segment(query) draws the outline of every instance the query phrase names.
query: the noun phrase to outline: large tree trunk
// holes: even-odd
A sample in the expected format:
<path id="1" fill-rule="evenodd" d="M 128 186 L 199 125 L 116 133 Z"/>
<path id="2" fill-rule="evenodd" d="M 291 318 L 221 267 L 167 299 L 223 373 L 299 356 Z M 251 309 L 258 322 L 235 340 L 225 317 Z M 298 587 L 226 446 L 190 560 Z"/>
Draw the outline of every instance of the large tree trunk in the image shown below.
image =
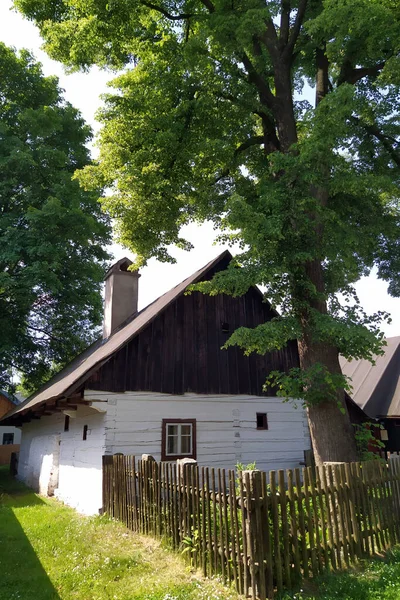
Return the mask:
<path id="1" fill-rule="evenodd" d="M 358 460 L 353 427 L 351 423 L 347 409 L 344 390 L 338 390 L 336 400 L 323 401 L 307 408 L 308 421 L 316 465 L 329 461 L 338 462 L 349 462 Z M 337 349 L 327 344 L 312 343 L 305 335 L 298 343 L 300 362 L 301 368 L 306 369 L 318 362 L 327 367 L 331 373 L 341 373 Z"/>
<path id="2" fill-rule="evenodd" d="M 310 433 L 316 464 L 319 465 L 327 461 L 340 462 L 356 461 L 358 457 L 353 427 L 350 421 L 345 398 L 345 393 L 342 389 L 337 391 L 336 399 L 323 401 L 307 408 Z M 307 323 L 307 314 L 303 322 L 303 337 L 298 342 L 300 364 L 301 368 L 306 369 L 317 363 L 324 365 L 333 374 L 341 374 L 341 370 L 337 348 L 327 343 L 316 343 L 308 332 Z M 315 297 L 308 298 L 310 307 L 323 314 L 327 314 L 327 307 L 325 297 L 325 288 L 321 260 L 316 259 L 305 265 L 306 279 L 314 285 L 317 293 Z M 322 101 L 329 92 L 328 61 L 324 46 L 316 49 L 316 107 Z M 322 206 L 327 206 L 330 198 L 327 189 L 315 187 L 310 191 Z M 319 237 L 323 235 L 323 228 L 314 214 L 313 218 L 316 235 L 316 246 Z M 325 175 L 329 180 L 329 168 Z"/>
<path id="3" fill-rule="evenodd" d="M 357 452 L 354 432 L 347 409 L 344 389 L 339 389 L 336 395 L 336 399 L 323 401 L 307 409 L 310 432 L 315 459 L 317 466 L 327 461 L 342 462 L 357 461 Z M 341 370 L 337 348 L 327 343 L 316 342 L 313 338 L 313 334 L 309 327 L 310 313 L 306 308 L 301 316 L 303 331 L 302 337 L 298 342 L 300 367 L 306 370 L 318 363 L 323 365 L 333 374 L 341 374 Z M 306 299 L 311 308 L 323 314 L 327 314 L 327 307 L 324 295 L 323 269 L 320 261 L 316 259 L 305 265 L 306 279 L 315 286 L 316 294 Z M 304 296 L 300 299 L 305 300 Z M 321 193 L 320 189 L 317 194 Z"/>
<path id="4" fill-rule="evenodd" d="M 292 293 L 294 304 L 299 307 L 298 315 L 302 324 L 303 336 L 298 342 L 300 367 L 305 370 L 318 363 L 322 364 L 333 374 L 341 374 L 337 348 L 327 343 L 318 343 L 313 340 L 310 309 L 327 314 L 326 294 L 322 267 L 323 255 L 319 251 L 319 241 L 323 234 L 323 228 L 319 220 L 318 213 L 309 214 L 310 226 L 314 228 L 315 235 L 314 260 L 298 266 L 302 275 L 298 280 L 295 273 Z M 308 408 L 308 420 L 316 464 L 319 465 L 326 461 L 341 462 L 357 461 L 357 453 L 353 427 L 350 422 L 345 400 L 344 389 L 337 391 L 336 400 L 326 400 Z M 297 141 L 297 131 L 293 105 L 293 94 L 291 76 L 291 61 L 283 59 L 282 55 L 271 53 L 271 58 L 274 65 L 274 75 L 277 101 L 273 106 L 281 152 L 287 153 L 292 151 L 293 146 Z M 316 106 L 320 103 L 329 92 L 328 62 L 324 46 L 316 49 Z M 321 206 L 327 206 L 330 197 L 327 188 L 314 186 L 310 191 Z M 330 178 L 328 166 L 326 172 L 326 180 Z M 309 290 L 315 288 L 314 293 Z"/>

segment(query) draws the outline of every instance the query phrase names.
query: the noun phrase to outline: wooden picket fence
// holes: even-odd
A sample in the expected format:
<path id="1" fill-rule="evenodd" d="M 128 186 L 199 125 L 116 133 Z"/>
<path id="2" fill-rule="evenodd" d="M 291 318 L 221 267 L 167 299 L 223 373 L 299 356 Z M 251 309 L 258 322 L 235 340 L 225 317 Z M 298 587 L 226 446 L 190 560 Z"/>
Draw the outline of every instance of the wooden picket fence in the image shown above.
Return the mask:
<path id="1" fill-rule="evenodd" d="M 230 470 L 139 460 L 132 456 L 103 456 L 103 508 L 106 513 L 122 521 L 133 531 L 167 538 L 174 548 L 184 552 L 195 567 L 201 568 L 205 576 L 221 575 L 225 582 L 234 584 L 240 594 L 264 600 L 285 589 L 296 587 L 303 578 L 311 578 L 324 572 L 339 570 L 357 563 L 358 559 L 380 553 L 400 541 L 400 459 L 392 458 L 387 462 L 376 460 L 363 463 L 333 464 L 317 469 L 311 467 L 282 471 L 248 471 L 236 473 Z"/>

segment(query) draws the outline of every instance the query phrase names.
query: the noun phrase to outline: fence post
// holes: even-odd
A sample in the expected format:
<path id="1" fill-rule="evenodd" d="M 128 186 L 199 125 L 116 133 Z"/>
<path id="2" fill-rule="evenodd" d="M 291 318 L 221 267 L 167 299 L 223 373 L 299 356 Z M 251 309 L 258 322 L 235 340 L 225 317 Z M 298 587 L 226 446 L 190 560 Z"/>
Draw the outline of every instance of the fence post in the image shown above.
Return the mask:
<path id="1" fill-rule="evenodd" d="M 14 477 L 18 474 L 18 453 L 16 452 L 12 452 L 10 456 L 10 474 L 13 478 Z"/>
<path id="2" fill-rule="evenodd" d="M 154 504 L 154 487 L 153 466 L 156 462 L 154 456 L 147 454 L 142 454 L 142 458 L 143 488 L 143 500 L 145 529 L 144 530 L 145 533 L 155 533 Z"/>
<path id="3" fill-rule="evenodd" d="M 192 537 L 193 522 L 195 506 L 194 503 L 194 469 L 197 465 L 197 461 L 189 458 L 177 459 L 178 479 L 180 483 L 180 488 L 181 500 L 180 504 L 182 512 L 181 527 L 182 535 L 182 539 L 186 536 Z"/>
<path id="4" fill-rule="evenodd" d="M 113 486 L 112 488 L 113 472 L 112 466 L 113 462 L 113 457 L 110 455 L 103 455 L 102 458 L 102 512 L 107 514 L 112 517 L 113 515 L 112 505 L 113 499 L 112 494 Z"/>
<path id="5" fill-rule="evenodd" d="M 265 533 L 263 523 L 265 526 L 263 511 L 264 496 L 262 488 L 262 474 L 260 470 L 242 471 L 244 512 L 244 529 L 243 534 L 246 538 L 247 557 L 244 557 L 244 563 L 249 565 L 251 588 L 251 594 L 253 599 L 265 600 L 267 596 L 265 570 L 266 566 L 265 562 L 266 558 L 264 550 L 266 544 L 263 538 Z"/>

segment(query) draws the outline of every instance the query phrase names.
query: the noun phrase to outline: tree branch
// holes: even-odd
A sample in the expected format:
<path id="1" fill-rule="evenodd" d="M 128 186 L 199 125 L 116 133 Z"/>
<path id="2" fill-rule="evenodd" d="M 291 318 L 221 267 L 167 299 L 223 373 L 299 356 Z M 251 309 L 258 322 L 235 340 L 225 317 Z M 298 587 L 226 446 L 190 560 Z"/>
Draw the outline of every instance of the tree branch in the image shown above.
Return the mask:
<path id="1" fill-rule="evenodd" d="M 256 114 L 260 117 L 262 121 L 263 131 L 263 140 L 266 154 L 269 154 L 275 151 L 280 151 L 280 144 L 279 140 L 277 136 L 274 122 L 269 115 L 262 111 L 258 111 L 254 114 Z"/>
<path id="2" fill-rule="evenodd" d="M 386 135 L 379 129 L 377 125 L 369 125 L 364 123 L 357 117 L 352 117 L 352 120 L 359 125 L 370 135 L 374 137 L 380 141 L 382 145 L 388 153 L 395 164 L 400 168 L 400 153 L 393 146 L 392 142 L 398 142 L 393 138 Z"/>
<path id="3" fill-rule="evenodd" d="M 141 4 L 149 8 L 158 12 L 170 20 L 176 21 L 180 20 L 184 20 L 190 18 L 194 16 L 194 14 L 188 13 L 181 13 L 177 15 L 173 15 L 161 7 L 152 3 L 147 0 L 141 0 Z"/>
<path id="4" fill-rule="evenodd" d="M 260 145 L 264 143 L 264 137 L 260 135 L 256 135 L 258 136 L 253 136 L 249 138 L 244 142 L 237 147 L 234 153 L 235 158 L 242 152 L 255 145 Z"/>
<path id="5" fill-rule="evenodd" d="M 349 61 L 345 61 L 342 66 L 340 74 L 338 80 L 337 85 L 339 86 L 344 83 L 354 84 L 353 85 L 363 78 L 368 76 L 373 77 L 377 77 L 380 73 L 380 72 L 384 67 L 386 63 L 385 61 L 378 64 L 372 67 L 357 68 L 353 68 Z"/>
<path id="6" fill-rule="evenodd" d="M 249 138 L 235 149 L 233 157 L 235 160 L 239 155 L 240 153 L 255 145 L 262 145 L 264 142 L 264 136 L 253 136 Z M 214 181 L 214 185 L 220 181 L 229 175 L 231 170 L 229 167 L 226 167 Z"/>
<path id="7" fill-rule="evenodd" d="M 321 48 L 316 48 L 316 107 L 324 99 L 329 92 L 329 63 L 328 59 L 326 55 L 326 44 Z"/>
<path id="8" fill-rule="evenodd" d="M 41 333 L 54 340 L 60 342 L 61 340 L 61 339 L 51 334 L 45 330 L 29 325 L 27 325 L 27 329 L 28 329 Z"/>
<path id="9" fill-rule="evenodd" d="M 201 0 L 202 3 L 209 11 L 211 13 L 215 12 L 215 8 L 211 0 Z"/>
<path id="10" fill-rule="evenodd" d="M 292 53 L 300 33 L 301 26 L 303 22 L 306 10 L 308 4 L 308 0 L 300 0 L 298 9 L 294 24 L 292 29 L 290 35 L 289 39 L 284 51 L 286 58 Z"/>
<path id="11" fill-rule="evenodd" d="M 288 42 L 289 35 L 290 21 L 290 15 L 291 5 L 290 0 L 281 0 L 281 13 L 280 28 L 280 32 L 279 41 L 282 48 L 284 48 Z"/>
<path id="12" fill-rule="evenodd" d="M 260 100 L 263 105 L 268 107 L 268 108 L 272 109 L 275 103 L 275 97 L 272 93 L 268 83 L 258 72 L 255 68 L 247 54 L 243 53 L 242 57 L 242 61 L 248 73 L 249 81 L 255 85 L 259 93 Z"/>
<path id="13" fill-rule="evenodd" d="M 272 61 L 275 67 L 277 65 L 280 58 L 280 44 L 274 24 L 271 18 L 270 18 L 265 21 L 266 29 L 263 35 L 260 36 L 260 41 L 264 44 L 268 51 L 270 55 Z"/>

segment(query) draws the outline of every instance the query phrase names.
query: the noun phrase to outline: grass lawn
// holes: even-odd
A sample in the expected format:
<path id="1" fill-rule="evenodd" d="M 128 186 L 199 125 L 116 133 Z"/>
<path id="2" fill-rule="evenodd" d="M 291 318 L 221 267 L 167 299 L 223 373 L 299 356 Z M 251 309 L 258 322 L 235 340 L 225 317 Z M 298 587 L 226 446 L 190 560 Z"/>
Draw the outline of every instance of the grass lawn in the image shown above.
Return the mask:
<path id="1" fill-rule="evenodd" d="M 304 583 L 304 591 L 285 595 L 283 600 L 400 600 L 400 548 L 398 547 L 387 553 L 385 557 L 367 561 L 362 561 L 357 569 L 347 572 L 332 574 L 311 583 Z"/>
<path id="2" fill-rule="evenodd" d="M 122 525 L 105 517 L 84 517 L 53 499 L 42 499 L 20 483 L 10 478 L 5 468 L 0 468 L 0 600 L 187 600 L 201 600 L 238 599 L 236 593 L 227 589 L 215 580 L 204 581 L 197 573 L 191 573 L 183 559 L 150 538 L 133 534 Z"/>
<path id="3" fill-rule="evenodd" d="M 223 600 L 238 600 L 238 595 L 215 580 L 204 580 L 197 574 L 190 571 L 183 559 L 149 537 L 134 535 L 121 524 L 104 517 L 84 517 L 53 499 L 42 499 L 23 485 L 8 476 L 8 469 L 0 468 L 0 600 Z M 384 558 L 361 563 L 358 569 L 340 574 L 333 574 L 311 583 L 305 583 L 303 591 L 284 595 L 284 600 L 400 600 L 400 548 L 396 548 Z"/>

